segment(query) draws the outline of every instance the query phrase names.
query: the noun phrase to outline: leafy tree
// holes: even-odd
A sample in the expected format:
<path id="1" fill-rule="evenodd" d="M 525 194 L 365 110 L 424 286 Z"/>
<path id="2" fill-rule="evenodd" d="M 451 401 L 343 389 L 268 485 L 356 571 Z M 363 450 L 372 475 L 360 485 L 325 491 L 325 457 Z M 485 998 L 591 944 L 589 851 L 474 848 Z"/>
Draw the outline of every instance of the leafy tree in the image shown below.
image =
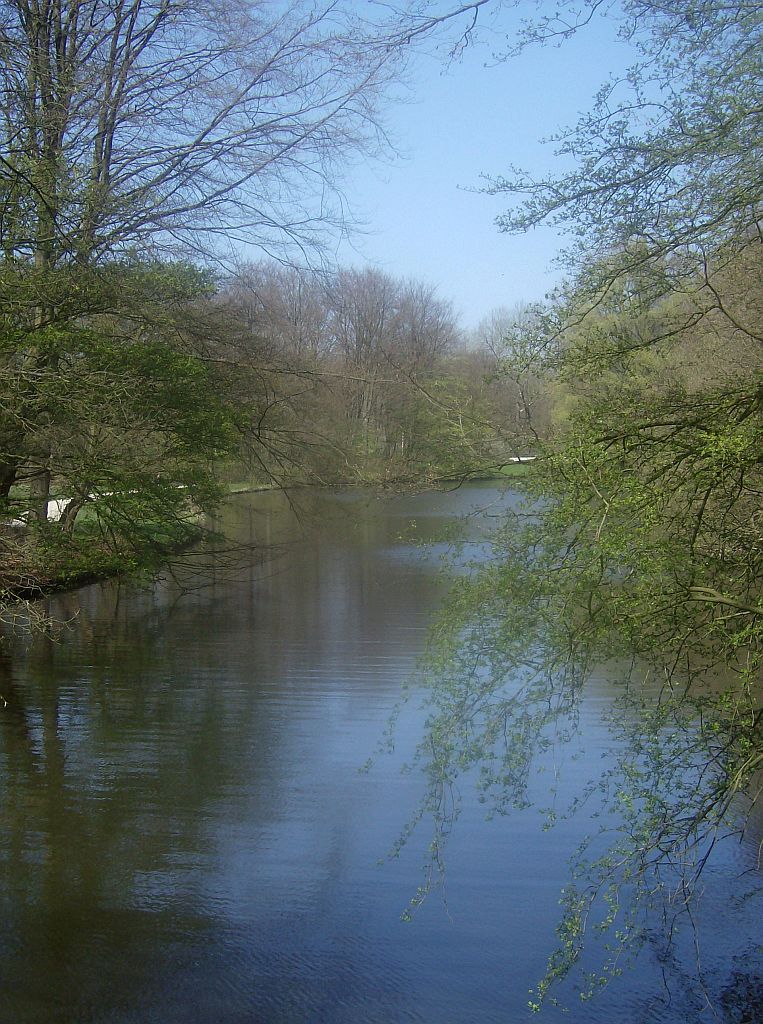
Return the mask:
<path id="1" fill-rule="evenodd" d="M 689 917 L 697 880 L 719 835 L 741 830 L 759 792 L 758 773 L 763 762 L 761 540 L 763 374 L 761 285 L 760 12 L 758 5 L 699 2 L 602 4 L 546 8 L 525 23 L 510 48 L 562 39 L 602 12 L 616 17 L 641 54 L 625 81 L 607 82 L 590 113 L 556 140 L 574 167 L 560 176 L 538 179 L 519 173 L 494 179 L 491 190 L 517 200 L 499 224 L 510 231 L 550 222 L 568 228 L 574 242 L 566 257 L 572 276 L 525 340 L 553 376 L 564 421 L 527 482 L 529 505 L 494 535 L 490 561 L 458 581 L 432 657 L 430 721 L 419 756 L 430 782 L 427 807 L 436 821 L 434 876 L 449 821 L 457 811 L 447 800 L 458 776 L 478 769 L 480 789 L 498 811 L 525 804 L 532 758 L 553 736 L 573 730 L 581 693 L 598 665 L 615 658 L 624 664 L 622 698 L 610 718 L 627 751 L 600 782 L 618 815 L 610 851 L 602 857 L 581 853 L 578 882 L 567 889 L 559 945 L 537 990 L 536 1005 L 578 964 L 586 932 L 595 923 L 613 934 L 613 953 L 599 976 L 617 972 L 623 953 L 644 940 L 646 911 L 664 898 L 669 929 L 682 912 Z M 425 3 L 417 8 L 416 31 L 490 5 L 471 4 L 444 12 Z M 596 977 L 587 979 L 584 994 L 596 987 Z"/>
<path id="2" fill-rule="evenodd" d="M 526 482 L 531 507 L 508 519 L 492 538 L 490 559 L 469 578 L 459 579 L 438 635 L 431 671 L 431 719 L 419 756 L 430 782 L 428 805 L 439 837 L 448 831 L 453 809 L 444 810 L 444 795 L 462 773 L 479 770 L 479 790 L 498 812 L 526 805 L 533 756 L 575 728 L 577 706 L 589 678 L 602 663 L 633 659 L 622 671 L 622 692 L 610 720 L 626 751 L 601 780 L 619 820 L 609 852 L 585 864 L 582 850 L 577 887 L 567 887 L 560 945 L 539 988 L 542 996 L 578 962 L 586 932 L 597 921 L 617 933 L 612 960 L 603 972 L 616 969 L 624 952 L 646 936 L 644 911 L 680 890 L 683 899 L 669 912 L 671 920 L 690 903 L 698 876 L 717 836 L 741 830 L 757 794 L 761 757 L 760 662 L 763 645 L 760 526 L 761 462 L 760 392 L 753 381 L 745 392 L 736 376 L 691 387 L 672 351 L 644 366 L 640 350 L 616 350 L 618 320 L 609 318 L 565 353 L 562 372 L 579 390 L 563 440 L 541 448 L 541 459 Z"/>
<path id="3" fill-rule="evenodd" d="M 28 593 L 65 575 L 73 579 L 85 572 L 132 568 L 196 536 L 195 512 L 215 499 L 217 491 L 212 470 L 213 462 L 236 447 L 244 408 L 227 400 L 217 369 L 206 359 L 209 331 L 199 334 L 191 312 L 192 303 L 205 302 L 211 283 L 196 270 L 180 265 L 124 263 L 91 270 L 65 268 L 5 274 L 6 302 L 0 351 L 4 485 L 0 500 L 0 517 L 28 515 L 31 497 L 23 484 L 36 477 L 44 459 L 59 514 L 50 521 L 45 515 L 22 536 L 4 531 L 3 591 Z M 42 325 L 35 314 L 41 295 L 54 315 Z M 29 351 L 42 356 L 33 363 L 26 357 Z"/>

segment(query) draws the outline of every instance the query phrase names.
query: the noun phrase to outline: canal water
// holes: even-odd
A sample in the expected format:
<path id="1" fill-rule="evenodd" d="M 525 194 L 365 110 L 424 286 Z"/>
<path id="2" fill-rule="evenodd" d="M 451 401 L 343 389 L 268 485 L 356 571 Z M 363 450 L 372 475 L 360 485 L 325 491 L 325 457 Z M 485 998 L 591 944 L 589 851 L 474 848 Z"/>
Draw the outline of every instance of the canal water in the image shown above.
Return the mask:
<path id="1" fill-rule="evenodd" d="M 242 496 L 232 501 L 222 524 L 229 536 L 254 544 L 249 552 L 219 550 L 214 558 L 194 559 L 146 590 L 111 582 L 51 600 L 47 610 L 61 626 L 54 638 L 16 636 L 6 644 L 0 663 L 0 1016 L 1 1024 L 420 1024 L 512 1024 L 536 1019 L 527 1002 L 554 942 L 559 895 L 576 842 L 595 827 L 585 811 L 546 833 L 535 809 L 486 822 L 483 808 L 464 791 L 465 809 L 448 843 L 445 892 L 432 894 L 408 923 L 400 919 L 421 880 L 431 835 L 424 821 L 397 858 L 385 857 L 423 797 L 422 778 L 402 770 L 422 733 L 423 715 L 415 687 L 397 722 L 393 751 L 376 756 L 370 771 L 359 770 L 378 747 L 403 683 L 413 676 L 431 620 L 447 592 L 443 532 L 463 513 L 489 508 L 471 519 L 474 544 L 508 497 L 484 486 L 416 496 L 300 494 L 298 511 L 280 494 Z M 706 875 L 701 960 L 716 1015 L 706 1005 L 689 936 L 680 936 L 668 958 L 656 940 L 597 999 L 582 1004 L 571 987 L 561 992 L 569 1012 L 548 1006 L 539 1020 L 616 1024 L 683 1024 L 687 1021 L 752 1021 L 761 989 L 760 924 L 741 894 L 752 880 L 763 883 L 758 860 L 761 830 L 752 828 L 743 842 L 726 843 Z M 600 770 L 607 737 L 599 716 L 615 690 L 603 677 L 592 687 L 583 706 L 580 741 L 551 750 L 533 786 L 541 803 L 552 767 L 565 798 Z"/>

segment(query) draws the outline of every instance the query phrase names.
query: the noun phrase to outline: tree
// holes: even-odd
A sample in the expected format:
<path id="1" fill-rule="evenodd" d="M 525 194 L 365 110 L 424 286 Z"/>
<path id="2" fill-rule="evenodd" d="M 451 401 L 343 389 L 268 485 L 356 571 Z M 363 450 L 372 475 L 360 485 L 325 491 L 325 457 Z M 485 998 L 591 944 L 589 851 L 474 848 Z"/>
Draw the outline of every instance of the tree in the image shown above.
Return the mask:
<path id="1" fill-rule="evenodd" d="M 188 260 L 222 260 L 241 242 L 290 258 L 319 255 L 323 233 L 342 222 L 341 169 L 351 152 L 383 144 L 376 107 L 384 85 L 400 64 L 400 54 L 371 39 L 350 5 L 247 2 L 202 4 L 192 0 L 3 0 L 0 4 L 0 230 L 2 298 L 0 352 L 0 514 L 27 520 L 25 535 L 3 533 L 4 587 L 14 594 L 49 582 L 65 570 L 74 576 L 85 564 L 83 533 L 99 532 L 91 567 L 126 566 L 149 556 L 153 536 L 162 534 L 162 552 L 191 535 L 191 511 L 211 507 L 217 496 L 211 461 L 233 454 L 246 431 L 259 461 L 272 467 L 294 446 L 261 426 L 276 405 L 271 378 L 245 361 L 249 393 L 230 386 L 230 363 L 221 358 L 221 330 L 238 331 L 219 305 L 210 302 L 211 280 L 191 267 Z"/>
<path id="2" fill-rule="evenodd" d="M 279 374 L 284 386 L 279 410 L 292 418 L 291 433 L 305 449 L 305 458 L 292 460 L 303 475 L 318 471 L 319 479 L 422 479 L 438 475 L 443 466 L 462 456 L 433 444 L 426 425 L 435 422 L 429 410 L 436 408 L 439 416 L 448 411 L 443 393 L 436 397 L 429 389 L 439 377 L 453 375 L 446 361 L 458 334 L 450 304 L 438 298 L 433 288 L 415 280 L 403 281 L 373 269 L 343 270 L 319 275 L 262 262 L 242 269 L 227 285 L 223 299 L 245 324 L 237 351 L 270 363 L 270 375 Z"/>
<path id="3" fill-rule="evenodd" d="M 24 518 L 31 503 L 23 484 L 36 477 L 43 459 L 50 475 L 58 516 L 30 522 L 24 534 L 3 530 L 0 592 L 4 598 L 32 594 L 49 585 L 99 572 L 131 569 L 153 562 L 197 535 L 198 510 L 209 506 L 219 496 L 212 469 L 214 461 L 236 448 L 245 405 L 228 400 L 215 367 L 202 356 L 209 341 L 209 325 L 200 314 L 192 317 L 193 305 L 208 302 L 210 281 L 196 270 L 182 265 L 123 264 L 86 272 L 83 268 L 36 271 L 31 295 L 29 279 L 8 274 L 5 314 L 0 333 L 0 378 L 6 485 L 0 498 L 0 516 Z M 26 308 L 36 309 L 42 295 L 53 314 L 45 325 L 30 323 Z M 30 348 L 45 355 L 33 363 L 25 357 Z"/>
<path id="4" fill-rule="evenodd" d="M 485 348 L 493 359 L 492 377 L 501 385 L 502 419 L 505 425 L 530 446 L 541 436 L 547 437 L 551 428 L 549 395 L 551 384 L 547 370 L 548 341 L 543 310 L 522 303 L 514 309 L 497 308 L 479 324 L 475 333 L 476 340 Z"/>
<path id="5" fill-rule="evenodd" d="M 94 267 L 112 276 L 121 263 L 169 254 L 220 258 L 236 241 L 301 254 L 319 244 L 321 232 L 341 216 L 339 159 L 379 140 L 375 103 L 397 59 L 392 50 L 370 44 L 350 7 L 333 4 L 322 10 L 300 2 L 274 6 L 245 0 L 212 6 L 191 0 L 130 0 L 107 5 L 98 0 L 7 0 L 0 5 L 0 45 L 4 69 L 0 93 L 0 237 L 8 295 L 25 293 L 24 306 L 7 309 L 13 329 L 8 365 L 25 386 L 10 399 L 15 413 L 1 425 L 0 486 L 5 496 L 22 477 L 28 486 L 31 515 L 47 520 L 54 440 L 52 415 L 33 382 L 55 377 L 60 364 L 77 353 L 61 349 L 65 333 L 77 345 L 76 317 L 89 317 L 87 301 L 78 309 L 75 299 L 91 290 Z"/>
<path id="6" fill-rule="evenodd" d="M 760 8 L 753 4 L 627 2 L 618 6 L 593 2 L 554 9 L 527 22 L 510 49 L 564 38 L 601 11 L 617 17 L 642 56 L 624 81 L 607 83 L 590 113 L 556 139 L 574 169 L 542 180 L 518 173 L 493 179 L 492 190 L 517 201 L 499 223 L 507 231 L 552 222 L 568 229 L 574 242 L 566 257 L 571 275 L 526 343 L 538 344 L 563 393 L 566 421 L 527 480 L 529 507 L 495 534 L 490 562 L 458 583 L 442 624 L 431 679 L 431 718 L 419 757 L 429 780 L 428 808 L 435 818 L 435 857 L 453 809 L 443 810 L 445 795 L 464 771 L 479 767 L 481 792 L 501 811 L 524 803 L 533 753 L 554 732 L 573 728 L 580 695 L 596 666 L 613 656 L 624 661 L 622 698 L 610 717 L 627 750 L 603 779 L 619 820 L 609 853 L 584 865 L 576 886 L 567 887 L 559 945 L 538 988 L 537 1005 L 578 963 L 587 928 L 596 921 L 615 936 L 613 954 L 602 973 L 617 972 L 617 953 L 644 940 L 644 911 L 662 900 L 669 931 L 679 914 L 690 916 L 697 881 L 719 835 L 742 830 L 759 794 L 758 771 L 763 762 L 761 536 L 763 374 L 761 285 Z M 418 8 L 420 28 L 444 19 L 426 3 Z M 659 701 L 649 696 L 646 678 L 663 680 Z M 449 17 L 488 6 L 474 3 L 444 12 Z"/>
<path id="7" fill-rule="evenodd" d="M 224 289 L 224 298 L 245 318 L 247 327 L 253 338 L 257 338 L 264 349 L 263 354 L 270 358 L 283 358 L 314 363 L 327 353 L 331 346 L 325 288 L 326 275 L 314 273 L 294 267 L 287 267 L 273 261 L 263 261 L 239 267 Z"/>
<path id="8" fill-rule="evenodd" d="M 604 83 L 590 111 L 550 140 L 572 169 L 543 179 L 518 170 L 494 177 L 487 191 L 506 196 L 513 207 L 497 220 L 500 230 L 520 233 L 545 223 L 565 229 L 574 239 L 566 260 L 573 273 L 587 267 L 591 275 L 577 280 L 577 295 L 585 285 L 593 302 L 617 280 L 650 267 L 655 273 L 654 290 L 703 284 L 707 271 L 760 242 L 759 219 L 763 195 L 758 171 L 761 130 L 760 91 L 760 8 L 756 2 L 727 5 L 709 0 L 677 0 L 663 5 L 647 0 L 585 0 L 580 4 L 547 5 L 539 1 L 531 14 L 519 0 L 485 0 L 445 7 L 426 1 L 393 10 L 401 22 L 400 36 L 412 40 L 445 31 L 457 32 L 455 48 L 477 42 L 482 21 L 490 18 L 490 45 L 496 50 L 496 36 L 507 41 L 493 56 L 507 61 L 529 47 L 562 43 L 600 17 L 614 20 L 620 37 L 631 44 L 636 60 L 625 76 Z"/>
<path id="9" fill-rule="evenodd" d="M 62 259 L 87 260 L 139 245 L 173 249 L 180 244 L 203 254 L 237 240 L 264 246 L 310 245 L 331 214 L 339 156 L 376 138 L 375 101 L 395 59 L 391 51 L 371 46 L 351 10 L 333 4 L 323 10 L 297 1 L 277 7 L 255 1 L 205 5 L 191 0 L 129 0 L 110 5 L 94 0 L 4 0 L 0 12 L 0 38 L 5 68 L 0 99 L 2 117 L 0 186 L 4 200 L 0 238 L 7 260 L 31 260 L 54 265 Z"/>
<path id="10" fill-rule="evenodd" d="M 435 289 L 416 280 L 398 280 L 377 270 L 343 270 L 333 278 L 328 294 L 336 373 L 344 374 L 345 412 L 357 452 L 368 466 L 382 465 L 385 480 L 433 479 L 463 469 L 484 439 L 484 423 L 476 426 L 459 399 L 455 363 L 451 358 L 459 336 L 451 304 L 437 297 Z"/>

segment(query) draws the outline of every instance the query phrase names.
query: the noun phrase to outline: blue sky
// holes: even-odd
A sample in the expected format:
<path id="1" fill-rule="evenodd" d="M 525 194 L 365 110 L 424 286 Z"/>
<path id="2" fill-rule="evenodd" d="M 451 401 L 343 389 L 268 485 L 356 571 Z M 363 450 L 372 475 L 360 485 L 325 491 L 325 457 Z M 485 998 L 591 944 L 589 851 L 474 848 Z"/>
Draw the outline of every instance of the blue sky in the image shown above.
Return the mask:
<path id="1" fill-rule="evenodd" d="M 355 213 L 364 224 L 363 233 L 341 246 L 338 256 L 342 263 L 370 263 L 396 276 L 415 277 L 437 286 L 440 297 L 451 300 L 465 328 L 472 328 L 493 309 L 542 298 L 560 277 L 550 266 L 562 243 L 552 229 L 541 229 L 520 238 L 500 233 L 493 221 L 507 206 L 506 197 L 478 194 L 482 175 L 501 174 L 512 164 L 537 173 L 557 166 L 551 145 L 542 146 L 538 140 L 575 121 L 611 71 L 622 71 L 633 55 L 615 39 L 611 22 L 593 26 L 562 46 L 538 49 L 508 63 L 493 63 L 489 47 L 469 47 L 459 62 L 447 67 L 442 55 L 422 53 L 414 57 L 408 102 L 389 104 L 386 118 L 401 155 L 385 164 L 356 165 L 347 182 L 347 193 Z"/>

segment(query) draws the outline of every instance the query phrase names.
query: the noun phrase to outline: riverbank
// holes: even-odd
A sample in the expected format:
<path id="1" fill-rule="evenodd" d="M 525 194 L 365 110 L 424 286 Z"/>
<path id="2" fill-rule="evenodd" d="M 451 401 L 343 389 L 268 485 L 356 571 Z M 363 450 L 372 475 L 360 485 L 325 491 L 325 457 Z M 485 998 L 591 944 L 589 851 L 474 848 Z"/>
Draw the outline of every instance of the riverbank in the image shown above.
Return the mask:
<path id="1" fill-rule="evenodd" d="M 353 478 L 320 483 L 314 481 L 304 482 L 292 482 L 281 485 L 238 481 L 226 485 L 229 494 L 243 494 L 279 490 L 287 491 L 313 488 L 330 490 L 355 489 L 359 487 L 384 491 L 436 490 L 456 484 L 462 485 L 471 482 L 499 482 L 523 477 L 532 470 L 533 463 L 537 460 L 537 456 L 516 456 L 502 464 L 462 474 L 432 477 L 423 477 L 419 475 L 386 477 Z"/>
<path id="2" fill-rule="evenodd" d="M 140 548 L 121 552 L 98 550 L 95 536 L 89 547 L 83 541 L 82 535 L 76 530 L 69 540 L 68 548 L 64 545 L 57 552 L 46 551 L 51 562 L 44 564 L 24 552 L 24 532 L 28 525 L 21 521 L 5 524 L 0 530 L 6 557 L 5 580 L 0 586 L 0 612 L 3 607 L 73 591 L 91 584 L 119 577 L 138 579 L 156 571 L 174 555 L 179 554 L 210 536 L 202 524 L 206 516 L 200 513 L 181 521 L 183 536 L 177 537 L 179 522 L 157 522 L 141 524 L 142 544 Z M 321 488 L 326 490 L 357 489 L 359 485 L 389 493 L 448 489 L 474 482 L 504 481 L 522 477 L 530 471 L 534 457 L 519 457 L 488 472 L 431 480 L 400 479 L 362 483 L 358 481 L 334 482 Z M 283 485 L 253 481 L 237 481 L 225 485 L 226 496 L 312 489 L 317 486 L 313 483 L 294 483 Z M 59 520 L 63 501 L 58 501 L 55 507 L 59 515 L 52 517 L 51 522 Z M 88 559 L 91 564 L 83 564 L 83 559 Z"/>
<path id="3" fill-rule="evenodd" d="M 141 523 L 141 544 L 111 549 L 103 547 L 99 536 L 87 527 L 70 535 L 39 537 L 29 540 L 25 535 L 28 527 L 0 527 L 0 535 L 5 563 L 0 570 L 0 619 L 3 608 L 77 590 L 88 585 L 119 577 L 139 579 L 156 571 L 172 557 L 196 545 L 208 536 L 200 515 L 197 521 L 190 517 L 180 523 Z"/>

